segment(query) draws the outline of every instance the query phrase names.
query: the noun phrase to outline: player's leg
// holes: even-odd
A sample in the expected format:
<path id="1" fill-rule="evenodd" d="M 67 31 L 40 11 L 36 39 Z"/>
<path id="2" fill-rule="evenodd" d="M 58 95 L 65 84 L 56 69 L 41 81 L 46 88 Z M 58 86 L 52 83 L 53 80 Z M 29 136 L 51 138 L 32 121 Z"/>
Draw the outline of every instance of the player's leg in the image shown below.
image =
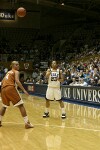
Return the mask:
<path id="1" fill-rule="evenodd" d="M 1 92 L 2 105 L 3 105 L 0 111 L 0 126 L 2 126 L 2 118 L 4 115 L 8 106 L 10 105 L 10 102 L 8 98 L 7 97 L 7 88 L 6 87 L 2 89 Z"/>
<path id="2" fill-rule="evenodd" d="M 45 111 L 43 115 L 44 119 L 45 118 L 49 117 L 49 112 L 50 102 L 47 98 L 46 100 L 46 104 Z"/>
<path id="3" fill-rule="evenodd" d="M 61 117 L 62 119 L 66 118 L 66 115 L 64 106 L 64 102 L 61 100 L 57 101 L 59 102 L 61 109 L 62 113 Z"/>
<path id="4" fill-rule="evenodd" d="M 0 111 L 0 128 L 2 125 L 2 118 L 4 115 L 6 111 L 6 107 L 2 107 Z"/>
<path id="5" fill-rule="evenodd" d="M 54 92 L 55 100 L 59 102 L 61 109 L 61 114 L 62 112 L 61 118 L 66 118 L 66 115 L 63 101 L 61 99 L 61 91 L 58 87 L 58 89 L 54 89 Z"/>
<path id="6" fill-rule="evenodd" d="M 35 127 L 30 123 L 27 115 L 26 110 L 23 104 L 19 105 L 18 106 L 18 107 L 20 111 L 25 123 L 25 127 L 26 129 Z"/>
<path id="7" fill-rule="evenodd" d="M 25 124 L 25 128 L 33 128 L 33 126 L 29 121 L 25 108 L 23 104 L 24 104 L 23 100 L 22 100 L 20 95 L 16 88 L 12 87 L 11 87 L 10 91 L 11 89 L 12 91 L 11 97 L 9 94 L 9 98 L 15 107 L 18 107 L 24 120 Z"/>
<path id="8" fill-rule="evenodd" d="M 54 100 L 54 93 L 53 88 L 48 87 L 46 93 L 46 102 L 45 111 L 43 117 L 45 118 L 49 117 L 49 113 L 50 101 Z"/>

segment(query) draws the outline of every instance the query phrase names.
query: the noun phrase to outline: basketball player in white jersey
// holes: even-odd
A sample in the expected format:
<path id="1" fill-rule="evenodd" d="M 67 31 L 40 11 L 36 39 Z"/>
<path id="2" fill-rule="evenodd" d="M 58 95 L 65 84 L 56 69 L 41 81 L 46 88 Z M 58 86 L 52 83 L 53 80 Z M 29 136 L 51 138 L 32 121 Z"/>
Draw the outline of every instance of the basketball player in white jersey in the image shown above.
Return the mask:
<path id="1" fill-rule="evenodd" d="M 49 113 L 50 101 L 51 101 L 55 100 L 59 102 L 62 112 L 61 118 L 66 118 L 66 115 L 63 101 L 61 100 L 61 96 L 60 83 L 64 81 L 63 80 L 62 70 L 59 70 L 58 66 L 56 61 L 52 61 L 51 69 L 48 69 L 46 73 L 46 77 L 48 78 L 48 87 L 46 93 L 46 106 L 45 111 L 43 117 L 45 118 L 49 117 Z"/>

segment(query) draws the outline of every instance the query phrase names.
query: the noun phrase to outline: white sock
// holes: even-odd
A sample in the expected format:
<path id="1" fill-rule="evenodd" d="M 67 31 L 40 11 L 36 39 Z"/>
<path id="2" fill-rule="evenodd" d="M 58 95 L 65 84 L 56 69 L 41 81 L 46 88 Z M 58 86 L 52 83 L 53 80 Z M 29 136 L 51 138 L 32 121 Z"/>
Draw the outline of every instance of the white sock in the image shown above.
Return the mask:
<path id="1" fill-rule="evenodd" d="M 61 108 L 62 114 L 65 114 L 65 108 Z"/>
<path id="2" fill-rule="evenodd" d="M 23 116 L 25 124 L 29 121 L 28 118 L 28 116 L 25 116 L 24 118 Z"/>
<path id="3" fill-rule="evenodd" d="M 45 113 L 48 113 L 49 112 L 49 108 L 45 108 Z"/>

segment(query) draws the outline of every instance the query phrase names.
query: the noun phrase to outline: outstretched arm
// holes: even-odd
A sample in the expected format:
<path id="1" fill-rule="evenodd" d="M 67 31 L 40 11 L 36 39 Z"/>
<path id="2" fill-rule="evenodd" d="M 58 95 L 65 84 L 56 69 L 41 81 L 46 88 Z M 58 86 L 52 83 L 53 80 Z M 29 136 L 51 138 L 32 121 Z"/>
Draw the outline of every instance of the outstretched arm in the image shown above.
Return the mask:
<path id="1" fill-rule="evenodd" d="M 46 77 L 49 78 L 51 72 L 49 68 L 46 73 Z"/>
<path id="2" fill-rule="evenodd" d="M 59 71 L 59 76 L 58 80 L 59 82 L 63 82 L 64 80 L 63 73 L 62 75 L 62 70 Z"/>
<path id="3" fill-rule="evenodd" d="M 25 90 L 23 86 L 19 80 L 19 71 L 15 71 L 15 81 L 16 83 L 23 92 L 27 95 L 29 95 L 27 91 Z"/>

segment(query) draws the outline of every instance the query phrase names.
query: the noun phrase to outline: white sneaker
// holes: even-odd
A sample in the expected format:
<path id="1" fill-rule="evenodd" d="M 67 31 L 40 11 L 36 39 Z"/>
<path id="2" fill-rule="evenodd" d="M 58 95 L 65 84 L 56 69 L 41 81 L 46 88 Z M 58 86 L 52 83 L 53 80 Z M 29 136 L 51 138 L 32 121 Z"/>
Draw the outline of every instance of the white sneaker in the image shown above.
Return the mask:
<path id="1" fill-rule="evenodd" d="M 61 118 L 64 119 L 66 118 L 66 114 L 62 114 Z"/>
<path id="2" fill-rule="evenodd" d="M 43 118 L 48 118 L 49 117 L 49 113 L 50 112 L 46 113 L 44 111 Z"/>
<path id="3" fill-rule="evenodd" d="M 26 125 L 25 123 L 25 128 L 27 129 L 35 127 L 29 122 L 28 121 Z"/>

